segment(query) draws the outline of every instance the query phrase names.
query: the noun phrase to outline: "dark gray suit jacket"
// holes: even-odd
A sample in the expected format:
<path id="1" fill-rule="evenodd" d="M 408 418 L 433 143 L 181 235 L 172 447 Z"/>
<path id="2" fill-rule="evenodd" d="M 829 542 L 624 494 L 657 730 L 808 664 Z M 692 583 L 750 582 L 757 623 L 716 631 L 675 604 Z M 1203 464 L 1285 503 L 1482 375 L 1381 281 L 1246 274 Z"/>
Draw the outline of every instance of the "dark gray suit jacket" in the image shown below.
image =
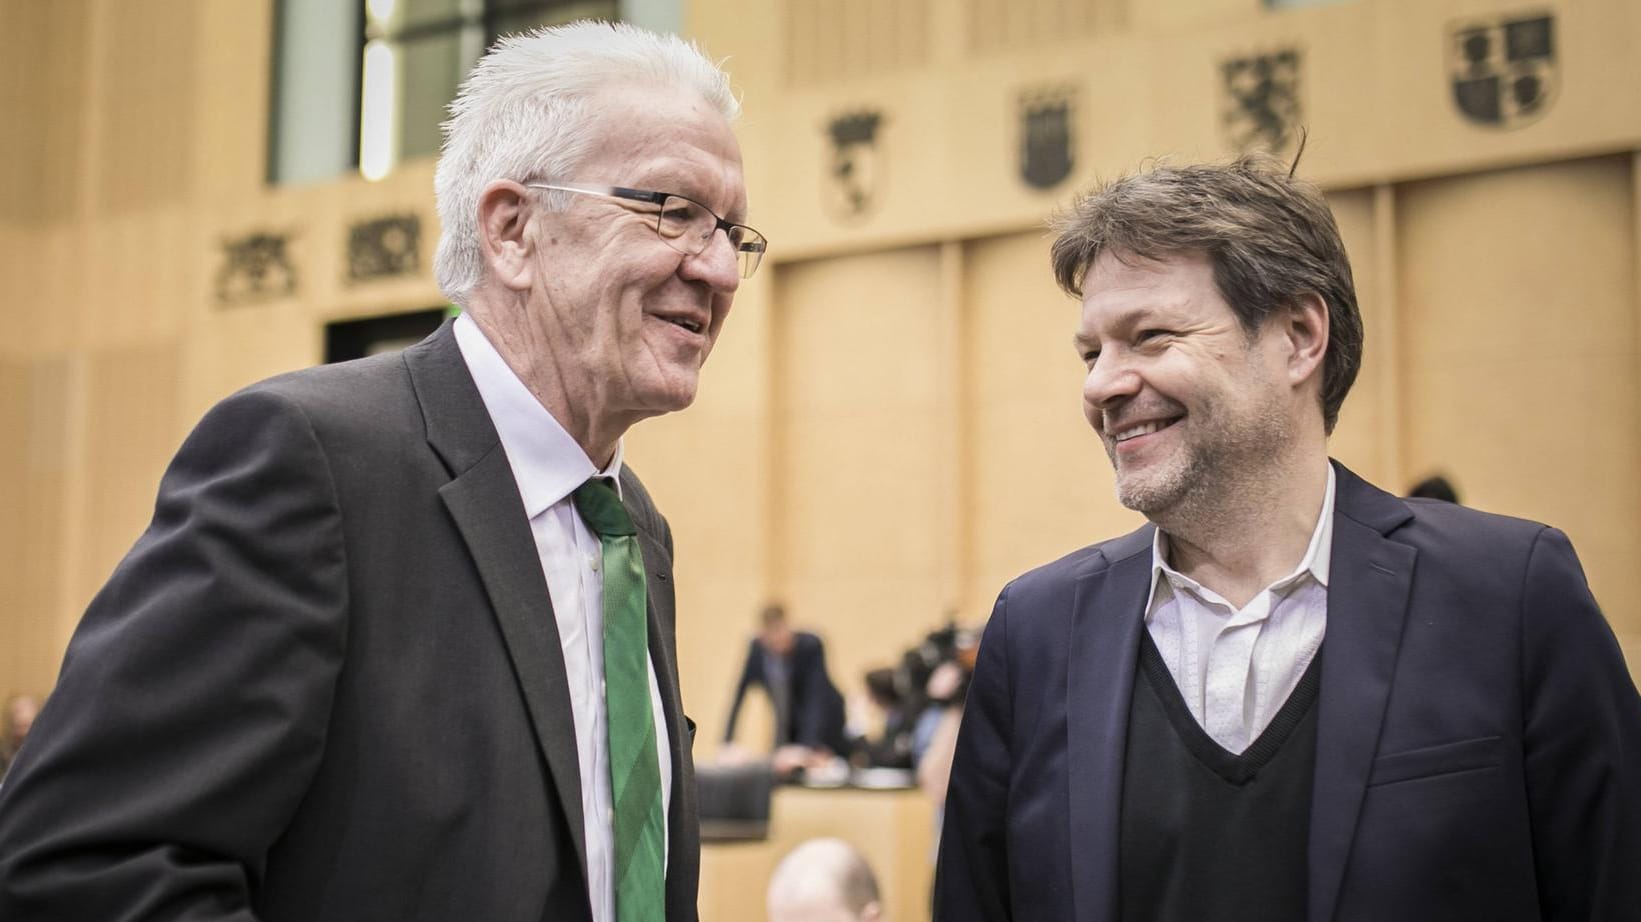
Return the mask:
<path id="1" fill-rule="evenodd" d="M 164 476 L 152 524 L 91 605 L 70 644 L 61 679 L 0 796 L 0 918 L 7 920 L 262 920 L 268 922 L 344 922 L 475 919 L 490 922 L 552 922 L 590 918 L 577 747 L 561 649 L 544 577 L 511 469 L 448 325 L 405 353 L 297 372 L 252 386 L 215 406 L 188 439 Z M 664 704 L 672 762 L 667 919 L 695 920 L 699 850 L 689 726 L 681 708 L 676 665 L 670 530 L 633 474 L 623 472 L 623 492 L 639 533 L 649 584 L 650 649 Z"/>
<path id="2" fill-rule="evenodd" d="M 1307 863 L 1309 922 L 1641 920 L 1641 702 L 1566 537 L 1552 528 L 1433 501 L 1396 499 L 1338 467 Z M 1119 910 L 1119 834 L 1128 718 L 1150 578 L 1153 529 L 1148 526 L 1025 574 L 1003 590 L 985 632 L 952 767 L 937 873 L 937 921 L 1016 920 L 1116 922 Z"/>

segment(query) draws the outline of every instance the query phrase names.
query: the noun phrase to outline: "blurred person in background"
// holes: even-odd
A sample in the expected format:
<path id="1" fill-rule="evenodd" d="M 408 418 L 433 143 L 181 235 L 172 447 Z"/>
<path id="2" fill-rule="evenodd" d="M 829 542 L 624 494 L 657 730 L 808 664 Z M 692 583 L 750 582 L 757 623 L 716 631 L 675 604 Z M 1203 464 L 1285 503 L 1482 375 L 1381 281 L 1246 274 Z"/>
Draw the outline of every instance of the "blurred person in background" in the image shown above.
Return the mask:
<path id="1" fill-rule="evenodd" d="M 1084 412 L 1114 466 L 1117 497 L 1150 523 L 1020 576 L 1000 593 L 984 635 L 954 757 L 937 873 L 936 918 L 942 922 L 1258 919 L 1267 922 L 1349 920 L 1636 921 L 1641 914 L 1641 701 L 1567 537 L 1554 528 L 1444 503 L 1396 499 L 1328 459 L 1326 444 L 1361 361 L 1362 327 L 1344 244 L 1323 194 L 1268 157 L 1251 155 L 1226 165 L 1158 166 L 1105 184 L 1062 216 L 1051 257 L 1059 284 L 1083 302 L 1075 342 L 1085 366 Z"/>
<path id="2" fill-rule="evenodd" d="M 454 102 L 434 183 L 442 229 L 434 275 L 462 315 L 405 352 L 300 371 L 251 386 L 215 406 L 187 439 L 162 480 L 153 522 L 90 606 L 71 642 L 54 697 L 0 792 L 0 917 L 9 922 L 484 920 L 490 922 L 695 920 L 699 856 L 691 741 L 677 682 L 671 531 L 622 457 L 622 436 L 639 420 L 688 407 L 738 286 L 762 257 L 764 239 L 749 227 L 740 150 L 730 126 L 739 109 L 725 74 L 685 40 L 620 24 L 583 22 L 502 39 L 476 64 Z"/>
<path id="3" fill-rule="evenodd" d="M 784 857 L 772 875 L 767 894 L 768 922 L 882 922 L 885 918 L 876 878 L 863 856 L 852 846 L 839 838 L 810 839 L 796 847 Z"/>
<path id="4" fill-rule="evenodd" d="M 31 694 L 21 693 L 10 696 L 5 702 L 3 712 L 0 712 L 0 781 L 3 777 L 29 733 L 41 707 L 40 700 Z"/>
<path id="5" fill-rule="evenodd" d="M 875 736 L 870 733 L 870 728 L 863 728 L 856 745 L 854 760 L 862 767 L 909 769 L 913 767 L 913 729 L 916 715 L 910 712 L 896 682 L 897 670 L 889 668 L 879 668 L 868 671 L 864 677 L 867 699 L 878 715 L 878 731 Z"/>
<path id="6" fill-rule="evenodd" d="M 824 641 L 814 633 L 792 629 L 783 606 L 770 603 L 759 614 L 759 633 L 749 644 L 741 675 L 736 684 L 719 758 L 730 762 L 748 759 L 748 753 L 732 741 L 743 701 L 751 686 L 761 686 L 768 695 L 774 714 L 773 765 L 778 776 L 789 777 L 799 770 L 828 766 L 851 751 L 846 732 L 846 711 L 844 699 L 827 672 Z"/>
<path id="7" fill-rule="evenodd" d="M 1452 503 L 1459 503 L 1459 498 L 1456 488 L 1447 477 L 1440 475 L 1434 475 L 1418 482 L 1411 487 L 1407 494 L 1408 498 L 1417 498 L 1432 499 Z"/>

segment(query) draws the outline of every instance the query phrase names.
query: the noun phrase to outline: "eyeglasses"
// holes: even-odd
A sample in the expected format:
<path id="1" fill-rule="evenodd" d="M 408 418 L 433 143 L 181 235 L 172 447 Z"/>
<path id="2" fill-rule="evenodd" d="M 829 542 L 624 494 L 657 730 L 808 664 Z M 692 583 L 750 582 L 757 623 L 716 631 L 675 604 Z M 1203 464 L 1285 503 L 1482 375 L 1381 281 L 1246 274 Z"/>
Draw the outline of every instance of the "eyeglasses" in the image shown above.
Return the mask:
<path id="1" fill-rule="evenodd" d="M 678 194 L 581 183 L 525 183 L 530 188 L 594 195 L 637 203 L 636 210 L 655 218 L 655 229 L 662 240 L 675 250 L 690 255 L 698 255 L 706 249 L 715 233 L 722 228 L 735 252 L 741 278 L 750 278 L 756 270 L 767 248 L 767 240 L 761 233 L 748 226 L 727 221 L 699 202 Z"/>

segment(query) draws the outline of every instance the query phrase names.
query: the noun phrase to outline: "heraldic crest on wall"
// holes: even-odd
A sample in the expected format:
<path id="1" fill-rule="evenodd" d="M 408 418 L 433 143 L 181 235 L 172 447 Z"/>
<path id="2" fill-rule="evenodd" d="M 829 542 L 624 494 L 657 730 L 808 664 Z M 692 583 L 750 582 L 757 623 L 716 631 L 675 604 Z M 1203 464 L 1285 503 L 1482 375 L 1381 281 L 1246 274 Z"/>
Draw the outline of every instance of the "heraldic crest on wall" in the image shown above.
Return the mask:
<path id="1" fill-rule="evenodd" d="M 827 129 L 833 148 L 825 194 L 828 210 L 839 220 L 851 221 L 863 218 L 875 207 L 884 174 L 883 157 L 877 143 L 877 133 L 884 120 L 880 110 L 860 110 L 839 115 L 828 122 Z"/>
<path id="2" fill-rule="evenodd" d="M 414 273 L 419 267 L 420 221 L 416 214 L 402 214 L 382 217 L 353 224 L 350 229 L 347 258 L 347 277 L 350 282 L 359 282 Z"/>
<path id="3" fill-rule="evenodd" d="M 222 240 L 222 261 L 215 278 L 215 297 L 219 307 L 233 307 L 289 297 L 297 292 L 297 271 L 291 260 L 288 245 L 292 234 L 261 231 Z"/>
<path id="4" fill-rule="evenodd" d="M 1519 128 L 1541 117 L 1552 104 L 1558 86 L 1553 16 L 1547 13 L 1532 13 L 1481 20 L 1468 20 L 1451 26 L 1448 42 L 1453 99 L 1460 113 L 1473 122 L 1490 127 Z"/>
<path id="5" fill-rule="evenodd" d="M 1062 182 L 1071 174 L 1075 164 L 1074 124 L 1077 96 L 1075 88 L 1070 86 L 1030 88 L 1019 95 L 1019 175 L 1027 185 L 1037 189 L 1050 189 Z"/>
<path id="6" fill-rule="evenodd" d="M 1302 117 L 1300 98 L 1301 52 L 1296 48 L 1285 48 L 1271 52 L 1228 59 L 1220 64 L 1223 91 L 1222 124 L 1226 140 L 1232 148 L 1240 152 L 1259 150 L 1278 152 L 1285 150 L 1297 135 Z"/>

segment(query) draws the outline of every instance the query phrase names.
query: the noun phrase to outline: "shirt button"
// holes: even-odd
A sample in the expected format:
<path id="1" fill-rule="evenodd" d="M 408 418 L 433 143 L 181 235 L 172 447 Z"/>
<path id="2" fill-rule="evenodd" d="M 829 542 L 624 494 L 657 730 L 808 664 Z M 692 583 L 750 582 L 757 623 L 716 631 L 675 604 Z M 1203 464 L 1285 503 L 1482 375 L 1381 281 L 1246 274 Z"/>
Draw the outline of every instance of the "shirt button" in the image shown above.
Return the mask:
<path id="1" fill-rule="evenodd" d="M 595 573 L 600 571 L 601 567 L 601 559 L 599 555 L 591 554 L 587 558 L 590 569 Z"/>

